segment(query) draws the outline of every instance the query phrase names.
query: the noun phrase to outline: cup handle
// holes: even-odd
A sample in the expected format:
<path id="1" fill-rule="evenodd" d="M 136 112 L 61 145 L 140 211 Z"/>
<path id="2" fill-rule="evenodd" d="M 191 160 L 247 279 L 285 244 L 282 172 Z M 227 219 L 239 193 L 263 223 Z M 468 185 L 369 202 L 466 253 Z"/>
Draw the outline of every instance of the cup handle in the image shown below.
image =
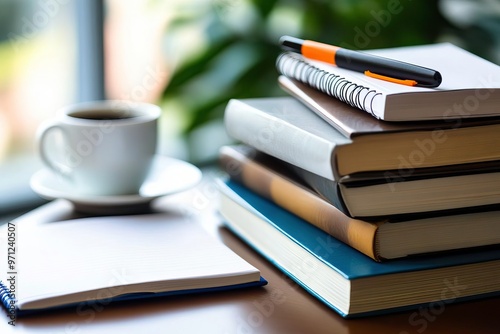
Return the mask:
<path id="1" fill-rule="evenodd" d="M 63 137 L 66 137 L 65 130 L 54 121 L 47 121 L 41 124 L 37 132 L 37 137 L 38 151 L 42 161 L 46 166 L 57 174 L 62 176 L 66 178 L 70 178 L 72 170 L 72 168 L 68 166 L 54 160 L 49 157 L 47 144 L 46 140 L 51 132 L 58 130 L 62 133 Z"/>

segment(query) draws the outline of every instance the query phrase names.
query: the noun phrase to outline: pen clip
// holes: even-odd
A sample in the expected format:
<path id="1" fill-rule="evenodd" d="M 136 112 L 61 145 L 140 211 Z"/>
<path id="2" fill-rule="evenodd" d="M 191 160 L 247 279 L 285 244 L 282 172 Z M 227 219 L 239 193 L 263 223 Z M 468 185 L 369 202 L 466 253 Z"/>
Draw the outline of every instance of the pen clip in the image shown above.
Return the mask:
<path id="1" fill-rule="evenodd" d="M 404 85 L 409 86 L 414 86 L 418 85 L 418 82 L 414 80 L 404 79 L 398 79 L 378 74 L 371 72 L 367 70 L 363 73 L 367 76 L 381 80 Z"/>

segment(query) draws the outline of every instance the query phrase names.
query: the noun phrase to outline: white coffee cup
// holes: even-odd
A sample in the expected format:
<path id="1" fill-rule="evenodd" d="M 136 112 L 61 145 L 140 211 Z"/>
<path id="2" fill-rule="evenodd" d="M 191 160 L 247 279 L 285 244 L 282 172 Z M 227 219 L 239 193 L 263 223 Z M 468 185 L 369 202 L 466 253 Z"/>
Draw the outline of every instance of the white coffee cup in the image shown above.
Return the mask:
<path id="1" fill-rule="evenodd" d="M 126 101 L 114 101 L 110 100 L 81 103 L 68 106 L 60 110 L 55 119 L 44 122 L 38 129 L 37 140 L 40 157 L 48 168 L 74 186 L 75 192 L 86 195 L 116 195 L 137 194 L 147 176 L 156 152 L 157 142 L 157 122 L 161 112 L 159 107 L 151 104 Z"/>

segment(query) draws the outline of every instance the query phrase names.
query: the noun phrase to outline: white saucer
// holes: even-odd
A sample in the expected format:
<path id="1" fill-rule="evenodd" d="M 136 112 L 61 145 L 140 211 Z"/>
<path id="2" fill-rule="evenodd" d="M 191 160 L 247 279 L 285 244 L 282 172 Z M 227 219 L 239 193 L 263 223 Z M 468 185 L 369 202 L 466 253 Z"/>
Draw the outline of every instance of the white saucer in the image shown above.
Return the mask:
<path id="1" fill-rule="evenodd" d="M 174 194 L 188 189 L 196 185 L 201 180 L 202 174 L 200 170 L 193 165 L 183 161 L 159 155 L 156 155 L 154 161 L 150 174 L 140 189 L 138 194 L 111 196 L 100 196 L 82 195 L 74 192 L 74 187 L 65 180 L 48 169 L 43 169 L 37 172 L 32 176 L 30 184 L 32 189 L 43 198 L 50 199 L 55 199 L 62 198 L 71 201 L 74 205 L 76 210 L 91 213 L 96 213 L 100 214 L 105 213 L 113 214 L 122 213 L 131 213 L 148 207 L 150 202 L 159 197 Z"/>

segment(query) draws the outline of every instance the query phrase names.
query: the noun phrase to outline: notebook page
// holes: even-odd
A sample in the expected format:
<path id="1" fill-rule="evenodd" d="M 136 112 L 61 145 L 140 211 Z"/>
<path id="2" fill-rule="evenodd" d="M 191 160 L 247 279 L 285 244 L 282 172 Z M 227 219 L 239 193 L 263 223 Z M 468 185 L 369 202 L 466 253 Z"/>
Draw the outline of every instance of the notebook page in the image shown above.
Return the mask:
<path id="1" fill-rule="evenodd" d="M 174 290 L 183 288 L 183 281 L 217 277 L 254 276 L 254 281 L 259 279 L 260 275 L 257 270 L 207 233 L 196 223 L 186 217 L 175 214 L 153 214 L 136 216 L 84 218 L 33 226 L 23 229 L 23 224 L 18 224 L 18 291 L 17 298 L 20 306 L 42 298 L 95 290 L 106 295 L 100 296 L 97 292 L 89 295 L 97 299 L 127 292 L 122 286 L 158 281 L 178 281 L 168 289 Z M 140 287 L 136 292 L 155 291 L 159 286 L 154 287 Z M 253 281 L 247 277 L 243 281 Z M 163 285 L 160 290 L 165 291 Z"/>

